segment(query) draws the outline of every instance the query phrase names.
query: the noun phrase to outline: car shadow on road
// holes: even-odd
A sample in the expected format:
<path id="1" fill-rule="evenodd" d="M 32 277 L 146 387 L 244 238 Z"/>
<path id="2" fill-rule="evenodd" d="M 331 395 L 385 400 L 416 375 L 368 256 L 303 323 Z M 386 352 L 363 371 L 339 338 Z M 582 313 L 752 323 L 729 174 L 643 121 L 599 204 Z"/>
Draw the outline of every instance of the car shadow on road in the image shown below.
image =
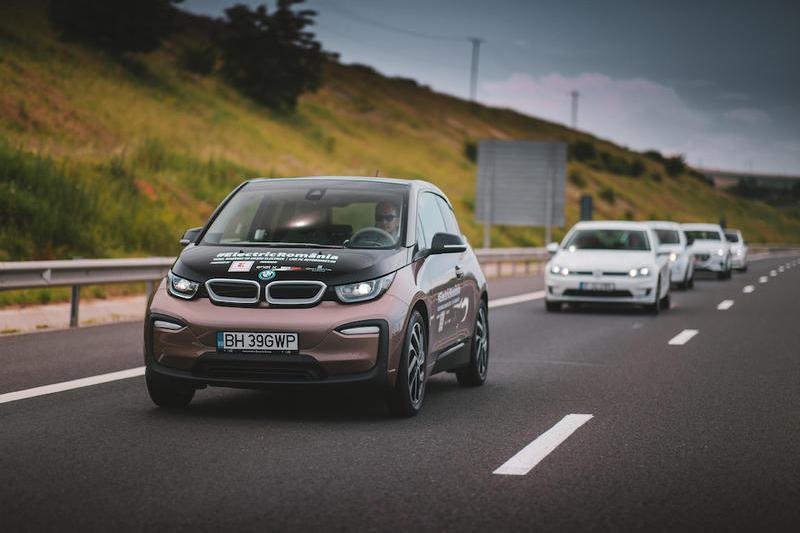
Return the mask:
<path id="1" fill-rule="evenodd" d="M 162 409 L 154 407 L 148 415 L 161 420 L 178 421 L 209 419 L 295 421 L 300 422 L 357 423 L 382 422 L 404 419 L 393 417 L 387 406 L 383 392 L 367 388 L 337 386 L 317 387 L 298 386 L 261 390 L 210 388 L 199 391 L 190 405 L 182 409 Z M 436 410 L 437 406 L 453 400 L 452 396 L 460 389 L 454 378 L 447 374 L 434 376 L 428 383 L 423 408 L 418 418 Z"/>

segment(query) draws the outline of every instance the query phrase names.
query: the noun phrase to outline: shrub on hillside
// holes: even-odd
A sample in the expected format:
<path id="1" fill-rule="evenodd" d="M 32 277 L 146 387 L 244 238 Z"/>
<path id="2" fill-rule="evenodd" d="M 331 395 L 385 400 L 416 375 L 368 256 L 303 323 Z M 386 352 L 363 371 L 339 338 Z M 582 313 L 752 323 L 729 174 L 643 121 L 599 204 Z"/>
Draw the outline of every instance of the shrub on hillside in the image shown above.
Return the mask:
<path id="1" fill-rule="evenodd" d="M 580 189 L 583 189 L 587 184 L 581 173 L 577 170 L 572 170 L 569 174 L 568 178 L 571 183 Z"/>
<path id="2" fill-rule="evenodd" d="M 477 162 L 477 143 L 474 141 L 469 139 L 464 141 L 464 155 L 470 162 L 475 163 Z"/>
<path id="3" fill-rule="evenodd" d="M 610 187 L 605 187 L 599 191 L 598 196 L 609 204 L 614 204 L 616 199 L 614 189 Z"/>
<path id="4" fill-rule="evenodd" d="M 687 170 L 687 166 L 683 155 L 679 155 L 671 157 L 665 159 L 664 165 L 666 173 L 671 177 L 676 177 L 683 173 Z"/>
<path id="5" fill-rule="evenodd" d="M 579 140 L 570 144 L 568 148 L 568 155 L 570 160 L 576 160 L 582 162 L 586 162 L 594 160 L 596 156 L 596 150 L 594 145 L 591 141 Z"/>
<path id="6" fill-rule="evenodd" d="M 217 56 L 217 52 L 215 48 L 211 46 L 202 47 L 190 46 L 183 50 L 180 61 L 183 68 L 195 74 L 206 76 L 213 72 Z"/>
<path id="7" fill-rule="evenodd" d="M 299 96 L 305 91 L 317 89 L 321 82 L 322 68 L 327 58 L 315 36 L 304 28 L 313 24 L 314 11 L 309 10 L 293 11 L 292 6 L 303 0 L 278 0 L 276 10 L 270 14 L 264 4 L 253 10 L 244 5 L 239 4 L 225 10 L 226 23 L 218 38 L 223 61 L 222 72 L 231 84 L 253 99 L 274 109 L 294 109 Z"/>
<path id="8" fill-rule="evenodd" d="M 163 40 L 174 28 L 174 4 L 181 0 L 50 0 L 48 7 L 48 17 L 51 24 L 62 40 L 81 43 L 114 53 L 137 52 L 149 52 L 158 48 Z"/>

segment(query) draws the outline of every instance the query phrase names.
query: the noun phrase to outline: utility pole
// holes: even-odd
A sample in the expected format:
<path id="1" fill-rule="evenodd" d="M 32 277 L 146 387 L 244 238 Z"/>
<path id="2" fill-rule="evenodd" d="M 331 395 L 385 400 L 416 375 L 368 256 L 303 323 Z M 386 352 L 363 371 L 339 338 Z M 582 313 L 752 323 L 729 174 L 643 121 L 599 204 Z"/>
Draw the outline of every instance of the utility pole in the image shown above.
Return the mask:
<path id="1" fill-rule="evenodd" d="M 579 92 L 574 89 L 571 93 L 571 125 L 572 129 L 577 129 L 578 115 L 578 106 Z"/>
<path id="2" fill-rule="evenodd" d="M 482 38 L 470 37 L 469 39 L 472 43 L 471 75 L 470 78 L 470 101 L 474 102 L 476 100 L 477 90 L 478 64 L 479 60 L 479 52 L 480 46 L 484 41 Z"/>

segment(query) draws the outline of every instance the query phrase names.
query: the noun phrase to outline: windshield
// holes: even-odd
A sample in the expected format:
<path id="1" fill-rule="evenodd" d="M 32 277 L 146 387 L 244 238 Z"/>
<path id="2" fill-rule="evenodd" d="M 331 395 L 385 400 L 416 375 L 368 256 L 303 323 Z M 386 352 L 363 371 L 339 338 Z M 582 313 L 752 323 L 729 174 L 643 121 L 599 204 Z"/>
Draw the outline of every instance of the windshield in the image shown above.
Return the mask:
<path id="1" fill-rule="evenodd" d="M 737 233 L 732 233 L 726 232 L 725 234 L 728 242 L 737 243 L 739 242 L 739 238 Z"/>
<path id="2" fill-rule="evenodd" d="M 680 244 L 680 237 L 678 231 L 672 230 L 656 229 L 655 231 L 660 244 Z"/>
<path id="3" fill-rule="evenodd" d="M 718 232 L 714 231 L 693 231 L 685 231 L 687 238 L 692 241 L 697 240 L 721 240 Z"/>
<path id="4" fill-rule="evenodd" d="M 578 249 L 603 250 L 612 250 L 645 251 L 650 250 L 649 243 L 646 232 L 639 230 L 601 229 L 587 229 L 583 230 L 577 230 L 570 238 L 565 247 L 571 251 Z"/>
<path id="5" fill-rule="evenodd" d="M 393 248 L 403 241 L 408 187 L 401 185 L 366 181 L 308 180 L 251 182 L 241 189 L 222 209 L 203 238 L 202 243 L 217 245 L 338 247 L 367 248 Z"/>

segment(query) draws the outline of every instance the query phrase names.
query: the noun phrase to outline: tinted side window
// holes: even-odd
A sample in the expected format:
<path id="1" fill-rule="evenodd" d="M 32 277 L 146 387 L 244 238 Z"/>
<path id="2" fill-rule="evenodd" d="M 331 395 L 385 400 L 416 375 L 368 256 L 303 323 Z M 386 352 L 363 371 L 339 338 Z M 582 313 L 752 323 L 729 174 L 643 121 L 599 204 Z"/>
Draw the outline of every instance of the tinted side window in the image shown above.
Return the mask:
<path id="1" fill-rule="evenodd" d="M 437 196 L 431 193 L 422 193 L 419 198 L 418 207 L 418 225 L 420 225 L 424 236 L 424 243 L 419 244 L 421 249 L 426 249 L 431 247 L 433 237 L 436 233 L 447 232 L 446 226 L 440 210 L 437 204 Z"/>
<path id="2" fill-rule="evenodd" d="M 436 200 L 438 204 L 445 222 L 446 231 L 451 234 L 460 235 L 457 222 L 453 211 L 444 199 L 436 195 Z"/>

